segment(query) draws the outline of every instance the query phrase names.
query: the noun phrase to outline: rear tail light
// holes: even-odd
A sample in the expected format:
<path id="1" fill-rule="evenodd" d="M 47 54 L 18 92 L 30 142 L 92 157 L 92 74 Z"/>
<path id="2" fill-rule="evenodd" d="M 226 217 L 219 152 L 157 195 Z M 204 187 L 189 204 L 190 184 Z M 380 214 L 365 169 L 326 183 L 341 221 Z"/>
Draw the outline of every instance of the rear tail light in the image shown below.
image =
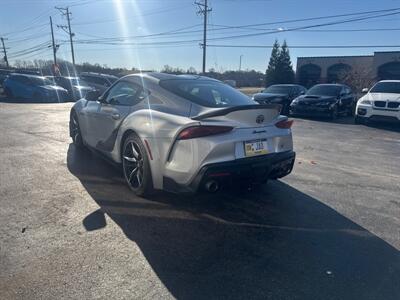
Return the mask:
<path id="1" fill-rule="evenodd" d="M 194 127 L 189 127 L 185 129 L 180 132 L 177 138 L 179 140 L 183 140 L 195 138 L 208 136 L 220 134 L 229 132 L 234 129 L 232 128 L 234 127 L 226 126 L 192 126 Z"/>
<path id="2" fill-rule="evenodd" d="M 286 120 L 288 119 L 280 121 L 275 124 L 276 127 L 282 129 L 289 129 L 291 128 L 294 121 L 292 120 Z"/>

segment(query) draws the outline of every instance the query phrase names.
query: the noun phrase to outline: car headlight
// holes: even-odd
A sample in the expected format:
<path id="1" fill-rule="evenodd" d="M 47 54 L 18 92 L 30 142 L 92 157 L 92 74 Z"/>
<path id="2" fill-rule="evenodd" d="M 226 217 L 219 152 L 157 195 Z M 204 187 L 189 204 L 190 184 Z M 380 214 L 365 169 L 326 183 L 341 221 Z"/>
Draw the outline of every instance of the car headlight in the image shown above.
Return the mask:
<path id="1" fill-rule="evenodd" d="M 369 100 L 363 100 L 359 103 L 361 104 L 372 105 L 372 102 Z"/>

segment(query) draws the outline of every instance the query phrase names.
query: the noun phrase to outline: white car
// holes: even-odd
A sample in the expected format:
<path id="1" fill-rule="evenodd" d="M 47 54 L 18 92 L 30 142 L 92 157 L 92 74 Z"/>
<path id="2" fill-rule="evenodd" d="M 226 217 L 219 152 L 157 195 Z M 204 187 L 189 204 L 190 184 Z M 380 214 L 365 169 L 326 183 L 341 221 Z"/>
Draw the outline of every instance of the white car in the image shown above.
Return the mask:
<path id="1" fill-rule="evenodd" d="M 71 109 L 70 118 L 70 135 L 77 149 L 86 146 L 100 152 L 115 162 L 121 165 L 127 184 L 137 195 L 145 195 L 153 189 L 166 190 L 177 192 L 195 192 L 202 188 L 214 193 L 222 185 L 236 179 L 253 183 L 263 183 L 267 180 L 283 177 L 291 172 L 295 158 L 293 148 L 291 128 L 292 121 L 280 114 L 280 105 L 273 104 L 261 105 L 235 89 L 219 81 L 205 77 L 188 75 L 180 76 L 157 73 L 129 75 L 117 81 L 101 96 L 95 91 L 88 92 L 85 98 L 77 101 Z"/>
<path id="2" fill-rule="evenodd" d="M 356 108 L 355 123 L 363 123 L 368 120 L 383 120 L 400 122 L 400 80 L 383 80 L 376 83 L 369 91 L 364 90 L 362 91 L 368 93 L 358 100 Z"/>

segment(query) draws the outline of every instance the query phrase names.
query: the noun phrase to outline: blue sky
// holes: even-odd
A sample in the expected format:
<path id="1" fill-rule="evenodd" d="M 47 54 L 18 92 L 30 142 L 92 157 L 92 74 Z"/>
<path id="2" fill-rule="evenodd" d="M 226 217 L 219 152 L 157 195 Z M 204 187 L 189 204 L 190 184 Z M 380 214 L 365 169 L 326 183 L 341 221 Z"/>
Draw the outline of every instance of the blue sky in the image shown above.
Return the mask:
<path id="1" fill-rule="evenodd" d="M 109 66 L 160 70 L 165 64 L 186 69 L 191 66 L 201 71 L 202 53 L 197 41 L 202 39 L 202 17 L 196 14 L 197 9 L 192 0 L 80 0 L 63 1 L 35 0 L 2 0 L 0 12 L 0 36 L 5 36 L 11 63 L 15 59 L 53 58 L 51 49 L 46 47 L 50 40 L 49 16 L 53 16 L 53 23 L 65 25 L 66 21 L 53 6 L 69 6 L 72 13 L 72 29 L 75 34 L 75 56 L 78 63 L 87 62 L 105 64 Z M 394 45 L 400 45 L 400 30 L 384 31 L 294 31 L 260 35 L 270 30 L 294 28 L 351 18 L 347 17 L 257 26 L 252 26 L 246 29 L 240 28 L 221 29 L 225 26 L 237 26 L 360 12 L 400 7 L 400 0 L 334 0 L 328 1 L 318 0 L 209 0 L 212 11 L 209 15 L 209 39 L 246 34 L 259 34 L 255 36 L 208 42 L 212 44 L 243 45 L 271 45 L 275 39 L 282 41 L 286 39 L 289 45 Z M 239 69 L 239 56 L 243 54 L 242 69 L 253 69 L 265 71 L 271 49 L 239 48 L 222 48 L 208 47 L 207 68 L 214 68 L 219 71 Z M 318 30 L 400 29 L 400 14 L 373 19 L 316 28 Z M 354 55 L 369 55 L 374 51 L 399 50 L 399 48 L 380 49 L 376 48 L 353 49 L 290 49 L 292 60 L 295 65 L 297 56 Z M 62 43 L 58 52 L 58 57 L 70 60 L 70 45 L 64 42 L 69 37 L 61 29 L 55 28 L 56 43 Z M 116 38 L 125 37 L 112 45 L 98 44 L 98 41 L 104 42 L 104 38 Z M 175 31 L 174 35 L 166 34 L 161 36 L 143 37 L 147 35 L 170 32 Z M 35 52 L 24 54 L 23 49 L 40 49 Z M 85 42 L 96 39 L 97 44 L 82 44 Z M 144 46 L 143 42 L 153 44 Z M 131 45 L 138 42 L 143 45 Z M 159 45 L 160 41 L 168 44 Z"/>

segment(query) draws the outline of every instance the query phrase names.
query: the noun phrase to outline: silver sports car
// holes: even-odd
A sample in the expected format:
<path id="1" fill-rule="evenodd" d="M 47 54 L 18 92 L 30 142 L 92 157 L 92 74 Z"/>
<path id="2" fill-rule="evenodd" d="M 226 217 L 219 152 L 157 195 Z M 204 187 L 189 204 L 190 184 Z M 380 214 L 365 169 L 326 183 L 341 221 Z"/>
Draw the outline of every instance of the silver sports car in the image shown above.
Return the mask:
<path id="1" fill-rule="evenodd" d="M 219 81 L 207 77 L 188 75 L 179 76 L 160 73 L 144 73 L 125 76 L 116 82 L 101 96 L 95 91 L 89 92 L 84 99 L 77 101 L 71 109 L 70 118 L 70 135 L 77 149 L 86 146 L 102 153 L 115 162 L 121 165 L 127 184 L 137 195 L 145 195 L 155 189 L 177 192 L 195 192 L 201 189 L 213 192 L 235 180 L 257 184 L 285 176 L 291 172 L 295 158 L 293 147 L 291 129 L 292 121 L 280 114 L 280 106 L 275 104 L 260 105 L 235 89 Z"/>

